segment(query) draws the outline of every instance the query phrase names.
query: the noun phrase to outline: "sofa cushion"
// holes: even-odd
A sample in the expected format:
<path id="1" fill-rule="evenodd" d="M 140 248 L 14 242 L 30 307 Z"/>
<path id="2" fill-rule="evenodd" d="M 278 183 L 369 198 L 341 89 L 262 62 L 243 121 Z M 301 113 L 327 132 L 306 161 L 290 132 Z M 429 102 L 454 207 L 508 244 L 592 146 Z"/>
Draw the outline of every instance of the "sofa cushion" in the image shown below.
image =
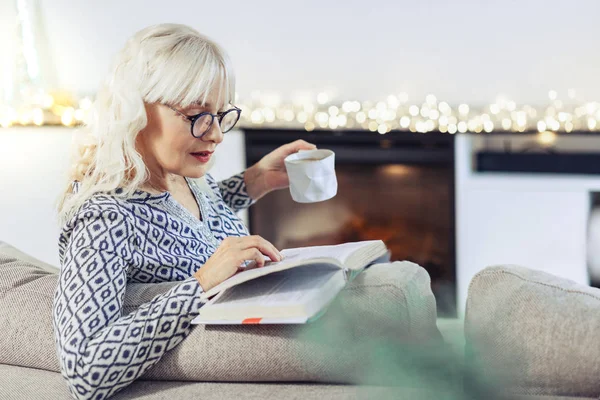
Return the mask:
<path id="1" fill-rule="evenodd" d="M 59 366 L 55 348 L 52 320 L 52 307 L 53 295 L 57 282 L 57 274 L 46 271 L 28 262 L 0 253 L 0 363 L 20 365 L 54 371 L 58 370 Z"/>
<path id="2" fill-rule="evenodd" d="M 439 399 L 445 396 L 445 392 L 437 392 L 429 388 L 414 389 L 410 388 L 298 383 L 238 383 L 154 381 L 137 381 L 117 394 L 110 400 L 124 400 L 128 399 L 145 400 L 201 399 L 205 400 L 220 399 L 235 399 L 239 400 L 252 399 L 260 400 L 267 399 L 338 400 L 353 399 L 410 400 Z M 15 400 L 72 400 L 60 374 L 53 372 L 0 364 L 0 398 Z"/>
<path id="3" fill-rule="evenodd" d="M 467 345 L 466 361 L 475 369 L 481 372 L 488 380 L 517 393 L 529 395 L 553 395 L 598 397 L 600 393 L 600 346 L 597 335 L 600 330 L 600 290 L 559 278 L 543 272 L 516 266 L 499 266 L 485 269 L 476 275 L 470 284 L 465 319 L 465 333 Z"/>
<path id="4" fill-rule="evenodd" d="M 28 254 L 5 242 L 0 241 L 0 253 L 5 254 L 3 255 L 11 256 L 17 259 L 25 261 L 47 272 L 56 273 L 59 271 L 59 268 L 50 264 L 44 262 Z"/>
<path id="5" fill-rule="evenodd" d="M 414 263 L 375 264 L 345 288 L 324 316 L 315 322 L 308 325 L 196 326 L 183 342 L 164 356 L 142 379 L 159 380 L 224 381 L 280 381 L 363 382 L 399 381 L 395 374 L 399 369 L 422 361 L 417 345 L 439 344 L 440 336 L 436 326 L 436 307 L 427 273 Z M 57 274 L 48 272 L 28 262 L 0 252 L 0 345 L 0 363 L 55 371 L 59 371 L 52 327 L 52 305 Z M 170 288 L 174 283 L 156 284 L 129 284 L 124 301 L 124 313 L 129 312 Z"/>
<path id="6" fill-rule="evenodd" d="M 408 388 L 394 387 L 299 383 L 239 383 L 156 381 L 139 381 L 132 384 L 110 399 L 121 400 L 131 399 L 144 400 L 201 399 L 205 400 L 220 399 L 254 399 L 258 400 L 267 399 L 337 400 L 354 399 L 402 400 L 473 399 L 489 398 L 488 396 L 480 397 L 463 396 L 433 389 L 424 384 L 422 388 Z M 72 400 L 60 373 L 21 367 L 0 364 L 0 399 L 8 398 L 12 400 Z M 516 396 L 498 397 L 498 400 L 593 400 L 598 398 L 551 396 L 530 396 L 526 395 Z"/>

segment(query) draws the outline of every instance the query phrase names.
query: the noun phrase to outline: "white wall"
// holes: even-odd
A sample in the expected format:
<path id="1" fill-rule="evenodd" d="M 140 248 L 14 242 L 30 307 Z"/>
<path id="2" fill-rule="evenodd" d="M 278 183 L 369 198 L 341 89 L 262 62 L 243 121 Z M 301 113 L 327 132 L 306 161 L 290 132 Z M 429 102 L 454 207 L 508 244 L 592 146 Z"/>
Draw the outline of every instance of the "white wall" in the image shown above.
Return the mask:
<path id="1" fill-rule="evenodd" d="M 56 202 L 65 182 L 69 164 L 72 135 L 76 135 L 78 131 L 67 128 L 12 128 L 0 130 L 0 240 L 11 244 L 33 256 L 53 265 L 58 265 L 58 248 L 57 243 L 59 228 L 56 218 Z M 235 131 L 228 133 L 216 152 L 216 162 L 210 173 L 217 179 L 222 179 L 242 171 L 245 167 L 245 154 L 243 148 L 243 133 Z"/>
<path id="2" fill-rule="evenodd" d="M 73 130 L 57 128 L 35 129 L 23 128 L 0 131 L 0 186 L 2 193 L 0 197 L 0 240 L 11 244 L 33 256 L 53 265 L 58 265 L 58 226 L 56 220 L 56 202 L 65 182 L 70 152 L 70 143 Z"/>
<path id="3" fill-rule="evenodd" d="M 472 103 L 492 101 L 499 92 L 511 96 L 518 102 L 545 103 L 549 89 L 556 89 L 563 97 L 571 86 L 584 98 L 597 100 L 600 92 L 600 53 L 598 49 L 600 4 L 599 0 L 454 0 L 379 0 L 365 1 L 311 0 L 292 2 L 273 0 L 231 0 L 226 2 L 135 0 L 72 1 L 66 0 L 25 0 L 40 4 L 60 85 L 73 91 L 93 93 L 107 70 L 112 56 L 132 33 L 148 25 L 163 22 L 177 22 L 192 25 L 221 43 L 231 55 L 237 70 L 239 93 L 246 98 L 253 90 L 274 91 L 287 95 L 296 92 L 330 89 L 342 98 L 378 99 L 391 93 L 408 92 L 412 101 L 420 101 L 430 91 L 451 102 L 465 101 Z M 4 27 L 0 40 L 1 65 L 10 53 L 14 0 L 0 2 L 0 26 Z"/>
<path id="4" fill-rule="evenodd" d="M 584 284 L 589 284 L 587 260 L 588 250 L 588 227 L 591 203 L 590 192 L 600 192 L 600 176 L 571 176 L 547 174 L 523 174 L 477 173 L 472 163 L 473 149 L 481 145 L 481 136 L 457 134 L 455 145 L 456 171 L 456 222 L 458 309 L 463 312 L 466 302 L 469 282 L 476 273 L 488 266 L 514 264 L 540 270 Z M 598 138 L 577 138 L 562 139 L 561 147 L 574 149 L 588 144 L 588 148 L 599 148 Z M 515 141 L 524 143 L 521 137 Z"/>

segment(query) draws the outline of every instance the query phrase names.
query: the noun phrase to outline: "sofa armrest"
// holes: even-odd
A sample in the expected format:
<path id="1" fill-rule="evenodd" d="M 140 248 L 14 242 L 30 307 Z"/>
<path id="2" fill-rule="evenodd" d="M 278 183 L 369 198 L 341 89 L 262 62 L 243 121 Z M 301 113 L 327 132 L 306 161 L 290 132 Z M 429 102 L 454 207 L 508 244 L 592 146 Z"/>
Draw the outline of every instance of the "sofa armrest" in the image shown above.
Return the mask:
<path id="1" fill-rule="evenodd" d="M 486 377 L 515 393 L 529 395 L 598 396 L 600 392 L 600 346 L 598 340 L 600 329 L 600 290 L 586 286 L 539 271 L 517 266 L 497 266 L 485 269 L 474 277 L 469 288 L 465 319 L 466 361 Z"/>

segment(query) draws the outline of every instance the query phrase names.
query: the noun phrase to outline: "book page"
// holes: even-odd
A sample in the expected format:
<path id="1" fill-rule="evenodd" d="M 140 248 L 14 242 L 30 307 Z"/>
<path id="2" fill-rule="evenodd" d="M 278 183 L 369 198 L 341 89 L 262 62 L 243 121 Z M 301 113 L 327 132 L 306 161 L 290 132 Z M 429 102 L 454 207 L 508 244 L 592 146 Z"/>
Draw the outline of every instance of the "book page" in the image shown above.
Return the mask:
<path id="1" fill-rule="evenodd" d="M 200 309 L 199 315 L 193 320 L 191 324 L 231 324 L 304 323 L 322 314 L 330 303 L 345 285 L 344 273 L 339 269 L 325 264 L 300 267 L 283 271 L 266 276 L 260 280 L 253 280 L 223 291 Z"/>
<path id="2" fill-rule="evenodd" d="M 294 305 L 304 304 L 319 295 L 323 288 L 335 274 L 340 274 L 339 269 L 330 269 L 314 271 L 312 267 L 308 268 L 301 267 L 269 275 L 260 280 L 249 281 L 225 291 L 211 306 L 232 307 L 237 307 L 242 305 L 246 307 L 258 306 L 265 307 L 283 307 Z"/>
<path id="3" fill-rule="evenodd" d="M 341 264 L 345 264 L 349 256 L 350 256 L 357 250 L 375 243 L 379 243 L 381 241 L 375 240 L 373 241 L 368 241 L 354 242 L 337 245 L 308 247 L 289 249 L 284 250 L 281 252 L 285 257 L 284 261 L 291 260 L 307 260 L 313 258 L 332 258 L 338 260 Z"/>
<path id="4" fill-rule="evenodd" d="M 245 270 L 234 275 L 220 284 L 214 287 L 200 296 L 204 299 L 209 298 L 224 290 L 248 281 L 256 279 L 270 274 L 304 265 L 315 263 L 328 264 L 341 269 L 341 264 L 335 258 L 313 257 L 308 253 L 299 252 L 288 255 L 284 254 L 285 250 L 283 250 L 284 258 L 281 262 L 266 262 L 265 266 L 260 268 L 253 267 L 249 267 Z"/>
<path id="5" fill-rule="evenodd" d="M 248 281 L 280 271 L 301 266 L 315 263 L 328 264 L 342 268 L 349 257 L 358 250 L 364 248 L 372 247 L 376 244 L 383 246 L 383 242 L 376 240 L 349 243 L 329 246 L 318 246 L 298 248 L 282 250 L 283 260 L 279 262 L 267 262 L 263 268 L 254 268 L 250 267 L 246 270 L 238 273 L 208 291 L 200 296 L 204 299 L 209 298 L 224 290 Z"/>

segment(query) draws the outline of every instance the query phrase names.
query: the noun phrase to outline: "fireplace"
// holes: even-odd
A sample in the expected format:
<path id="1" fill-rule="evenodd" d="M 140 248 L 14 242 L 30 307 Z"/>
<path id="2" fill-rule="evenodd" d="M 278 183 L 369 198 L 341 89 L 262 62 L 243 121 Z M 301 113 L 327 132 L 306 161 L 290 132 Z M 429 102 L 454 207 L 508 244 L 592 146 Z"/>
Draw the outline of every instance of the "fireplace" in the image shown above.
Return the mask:
<path id="1" fill-rule="evenodd" d="M 419 264 L 427 270 L 432 280 L 432 289 L 437 299 L 439 316 L 456 317 L 456 293 L 454 215 L 454 143 L 453 136 L 433 133 L 423 134 L 392 132 L 385 134 L 359 131 L 329 131 L 309 132 L 290 130 L 259 130 L 247 129 L 245 135 L 247 164 L 252 165 L 267 153 L 281 145 L 300 138 L 315 144 L 319 147 L 333 150 L 336 154 L 336 173 L 338 181 L 338 193 L 335 198 L 320 203 L 302 204 L 293 201 L 288 191 L 280 191 L 269 194 L 249 210 L 250 231 L 271 241 L 279 248 L 335 244 L 352 241 L 382 239 L 391 251 L 393 260 L 409 260 Z"/>

